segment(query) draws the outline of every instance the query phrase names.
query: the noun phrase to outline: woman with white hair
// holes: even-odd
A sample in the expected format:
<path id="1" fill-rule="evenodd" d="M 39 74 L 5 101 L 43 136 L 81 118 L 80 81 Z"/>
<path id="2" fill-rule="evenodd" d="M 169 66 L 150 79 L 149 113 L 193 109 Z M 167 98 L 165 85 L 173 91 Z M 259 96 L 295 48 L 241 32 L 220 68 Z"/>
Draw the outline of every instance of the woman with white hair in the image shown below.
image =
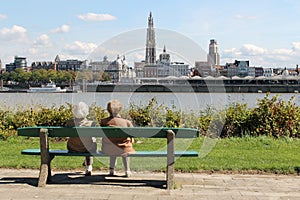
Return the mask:
<path id="1" fill-rule="evenodd" d="M 105 154 L 110 156 L 110 175 L 114 175 L 114 170 L 116 162 L 116 157 L 118 156 L 122 156 L 122 158 L 125 170 L 125 176 L 127 177 L 131 176 L 130 166 L 129 159 L 128 155 L 136 152 L 134 150 L 132 145 L 134 141 L 133 138 L 111 138 L 103 137 L 102 140 L 102 152 Z M 117 100 L 111 100 L 107 105 L 107 109 L 110 115 L 108 118 L 101 119 L 100 126 L 108 126 L 127 127 L 131 127 L 133 126 L 131 122 L 129 120 L 121 118 L 120 113 L 120 112 L 122 108 L 122 104 Z"/>
<path id="2" fill-rule="evenodd" d="M 70 137 L 68 140 L 67 145 L 67 149 L 71 152 L 92 152 L 90 153 L 96 152 L 97 149 L 96 138 L 92 137 L 87 137 L 81 136 L 79 137 Z M 89 106 L 83 102 L 79 102 L 78 104 L 74 106 L 74 110 L 73 111 L 74 115 L 74 119 L 71 119 L 66 122 L 66 126 L 72 127 L 75 126 L 94 126 L 94 123 L 86 118 L 89 113 Z M 87 176 L 91 176 L 93 160 L 93 156 L 86 156 L 84 164 L 86 166 L 86 170 L 85 175 Z"/>

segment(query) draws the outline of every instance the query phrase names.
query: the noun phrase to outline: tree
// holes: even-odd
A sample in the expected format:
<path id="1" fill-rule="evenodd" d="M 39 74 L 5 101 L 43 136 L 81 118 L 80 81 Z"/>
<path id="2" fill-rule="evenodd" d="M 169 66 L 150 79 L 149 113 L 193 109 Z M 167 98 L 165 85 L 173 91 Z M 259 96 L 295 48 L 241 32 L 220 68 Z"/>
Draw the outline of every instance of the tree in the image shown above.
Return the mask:
<path id="1" fill-rule="evenodd" d="M 47 71 L 49 80 L 56 82 L 57 82 L 57 71 L 56 71 L 52 69 L 51 69 Z"/>
<path id="2" fill-rule="evenodd" d="M 104 72 L 102 75 L 102 81 L 111 81 L 112 79 L 108 73 Z"/>

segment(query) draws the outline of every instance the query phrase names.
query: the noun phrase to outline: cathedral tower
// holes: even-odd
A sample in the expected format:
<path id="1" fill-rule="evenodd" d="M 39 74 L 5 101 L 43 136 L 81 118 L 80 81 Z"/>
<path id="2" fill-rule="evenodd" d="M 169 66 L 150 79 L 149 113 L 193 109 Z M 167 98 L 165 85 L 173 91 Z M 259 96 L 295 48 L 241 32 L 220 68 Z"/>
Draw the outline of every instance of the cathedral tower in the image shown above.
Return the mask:
<path id="1" fill-rule="evenodd" d="M 153 19 L 151 11 L 150 14 L 148 18 L 147 39 L 146 42 L 146 49 L 145 64 L 155 64 L 156 62 L 156 51 L 155 34 Z"/>

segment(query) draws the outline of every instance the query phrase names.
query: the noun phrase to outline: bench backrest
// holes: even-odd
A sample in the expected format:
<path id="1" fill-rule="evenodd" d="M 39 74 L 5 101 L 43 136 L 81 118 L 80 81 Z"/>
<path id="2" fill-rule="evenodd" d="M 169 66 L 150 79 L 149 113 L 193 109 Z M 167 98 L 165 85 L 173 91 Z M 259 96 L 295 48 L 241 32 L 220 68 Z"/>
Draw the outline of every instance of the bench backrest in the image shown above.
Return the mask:
<path id="1" fill-rule="evenodd" d="M 175 138 L 194 138 L 199 137 L 199 130 L 190 128 L 170 128 L 148 127 L 47 127 L 30 127 L 18 128 L 18 136 L 39 137 L 40 129 L 47 129 L 47 133 L 48 137 L 108 137 L 121 138 L 130 137 L 151 138 L 167 138 L 167 130 L 172 130 L 175 134 Z"/>

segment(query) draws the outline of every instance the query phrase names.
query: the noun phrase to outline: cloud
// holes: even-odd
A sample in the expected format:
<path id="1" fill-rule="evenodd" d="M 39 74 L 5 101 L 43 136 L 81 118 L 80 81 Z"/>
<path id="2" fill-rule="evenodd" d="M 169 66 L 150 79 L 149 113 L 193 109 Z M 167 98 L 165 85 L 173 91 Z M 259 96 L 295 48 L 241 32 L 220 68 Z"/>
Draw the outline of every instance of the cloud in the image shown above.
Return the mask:
<path id="1" fill-rule="evenodd" d="M 255 20 L 258 18 L 255 16 L 247 16 L 238 14 L 233 17 L 240 20 Z"/>
<path id="2" fill-rule="evenodd" d="M 279 55 L 289 55 L 293 54 L 293 50 L 289 49 L 274 49 L 272 52 L 272 54 Z"/>
<path id="3" fill-rule="evenodd" d="M 292 45 L 292 50 L 295 51 L 300 51 L 300 42 L 293 42 Z"/>
<path id="4" fill-rule="evenodd" d="M 69 32 L 70 28 L 70 26 L 69 25 L 65 25 L 65 24 L 55 29 L 51 30 L 51 33 L 65 33 Z"/>
<path id="5" fill-rule="evenodd" d="M 116 17 L 109 14 L 100 14 L 92 13 L 88 13 L 83 15 L 78 15 L 77 17 L 82 20 L 87 21 L 105 21 L 116 20 Z"/>
<path id="6" fill-rule="evenodd" d="M 255 46 L 257 45 L 249 44 L 244 44 L 241 48 L 240 50 L 243 55 L 253 56 L 265 54 L 267 53 L 267 50 L 261 47 Z"/>
<path id="7" fill-rule="evenodd" d="M 93 43 L 87 43 L 79 41 L 76 41 L 71 44 L 65 46 L 64 50 L 71 54 L 80 55 L 87 55 L 94 51 L 97 47 L 97 45 Z"/>
<path id="8" fill-rule="evenodd" d="M 24 27 L 16 25 L 14 25 L 10 28 L 7 28 L 5 27 L 1 29 L 0 30 L 0 39 L 7 42 L 10 41 L 17 41 L 24 42 L 25 38 L 26 40 L 26 35 L 27 31 Z"/>
<path id="9" fill-rule="evenodd" d="M 47 34 L 43 34 L 41 35 L 34 41 L 34 45 L 37 46 L 49 46 L 51 45 L 49 37 Z"/>
<path id="10" fill-rule="evenodd" d="M 268 50 L 257 46 L 252 44 L 245 44 L 241 46 L 243 47 L 237 48 L 235 48 L 227 49 L 220 53 L 221 54 L 222 62 L 225 62 L 230 63 L 235 61 L 233 60 L 248 60 L 250 61 L 250 65 L 254 65 L 260 66 L 266 64 L 267 64 L 264 59 L 268 54 Z"/>
<path id="11" fill-rule="evenodd" d="M 3 14 L 0 14 L 0 20 L 8 19 L 7 18 L 7 16 Z"/>
<path id="12" fill-rule="evenodd" d="M 229 57 L 234 57 L 241 56 L 242 52 L 241 54 L 241 51 L 235 48 L 231 48 L 231 49 L 224 50 L 222 54 L 222 56 Z"/>

